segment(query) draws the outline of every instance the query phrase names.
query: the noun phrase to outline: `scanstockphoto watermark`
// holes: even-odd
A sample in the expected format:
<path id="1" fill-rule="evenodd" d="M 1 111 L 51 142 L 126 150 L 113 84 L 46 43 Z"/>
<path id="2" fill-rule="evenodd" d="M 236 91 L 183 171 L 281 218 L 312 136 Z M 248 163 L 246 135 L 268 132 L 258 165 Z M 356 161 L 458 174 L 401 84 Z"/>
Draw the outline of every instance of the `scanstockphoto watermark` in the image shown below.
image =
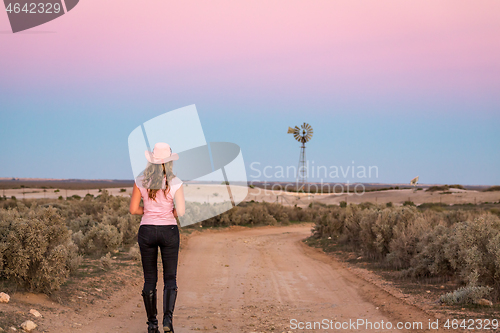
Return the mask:
<path id="1" fill-rule="evenodd" d="M 337 180 L 342 178 L 345 179 L 349 178 L 357 180 L 367 180 L 379 177 L 379 171 L 377 166 L 372 166 L 356 165 L 353 160 L 351 165 L 343 166 L 339 166 L 333 165 L 329 166 L 323 165 L 315 165 L 315 161 L 307 162 L 305 168 L 293 166 L 274 166 L 268 165 L 264 166 L 259 162 L 251 162 L 250 167 L 251 171 L 250 178 L 257 180 L 265 179 L 268 180 L 272 179 L 279 180 L 291 179 L 295 178 L 297 174 L 304 171 L 308 179 L 322 179 L 324 182 Z"/>
<path id="2" fill-rule="evenodd" d="M 428 319 L 427 322 L 423 321 L 404 321 L 395 322 L 380 320 L 375 321 L 359 318 L 340 321 L 325 318 L 320 321 L 302 321 L 295 319 L 290 319 L 290 329 L 295 330 L 319 330 L 358 331 L 362 332 L 379 331 L 387 331 L 391 332 L 395 329 L 402 331 L 436 331 L 440 330 L 453 331 L 466 329 L 472 331 L 492 330 L 496 331 L 500 326 L 499 319 L 478 318 L 446 319 L 447 320 L 433 319 Z"/>
<path id="3" fill-rule="evenodd" d="M 390 331 L 394 329 L 401 330 L 409 330 L 413 331 L 423 330 L 424 326 L 429 329 L 435 326 L 429 319 L 429 323 L 424 323 L 419 321 L 411 322 L 393 322 L 381 320 L 379 321 L 372 321 L 360 318 L 358 319 L 351 319 L 344 321 L 340 321 L 329 319 L 323 319 L 320 321 L 300 321 L 296 319 L 290 319 L 290 329 L 294 330 L 298 329 L 303 330 L 336 330 L 345 331 L 345 330 L 366 332 L 367 331 Z"/>
<path id="4" fill-rule="evenodd" d="M 293 166 L 264 166 L 259 162 L 254 162 L 250 164 L 251 173 L 250 175 L 251 183 L 257 182 L 266 189 L 277 190 L 283 190 L 287 192 L 330 193 L 352 195 L 363 195 L 365 192 L 365 185 L 360 182 L 378 178 L 379 172 L 377 166 L 371 166 L 355 165 L 354 161 L 349 166 L 333 166 L 317 165 L 313 162 L 307 163 L 304 169 Z M 305 175 L 309 182 L 300 181 L 298 176 L 295 183 L 288 183 L 284 182 L 286 179 L 295 178 L 298 174 Z M 354 180 L 352 185 L 350 180 L 343 182 L 336 182 L 341 178 L 348 178 Z"/>
<path id="5" fill-rule="evenodd" d="M 250 182 L 250 185 L 254 186 L 256 190 L 252 195 L 256 196 L 261 195 L 264 189 L 275 191 L 296 192 L 311 193 L 309 194 L 320 193 L 330 193 L 340 195 L 345 195 L 349 196 L 356 195 L 360 196 L 364 194 L 366 190 L 365 185 L 361 183 L 351 184 L 347 181 L 346 183 L 326 183 L 321 180 L 320 182 L 307 184 L 296 181 L 295 183 L 280 183 L 263 181 L 265 182 L 258 181 L 259 186 L 255 187 L 255 183 Z"/>

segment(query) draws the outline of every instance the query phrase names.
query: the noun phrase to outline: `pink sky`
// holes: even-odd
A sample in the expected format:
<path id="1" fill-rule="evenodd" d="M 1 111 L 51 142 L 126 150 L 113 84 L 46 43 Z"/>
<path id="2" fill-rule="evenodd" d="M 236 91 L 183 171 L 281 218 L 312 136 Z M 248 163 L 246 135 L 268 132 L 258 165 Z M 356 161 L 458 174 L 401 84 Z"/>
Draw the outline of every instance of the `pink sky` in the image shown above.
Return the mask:
<path id="1" fill-rule="evenodd" d="M 2 61 L 0 69 L 13 86 L 38 85 L 41 78 L 67 84 L 74 82 L 82 87 L 101 82 L 113 84 L 150 75 L 171 78 L 179 85 L 197 83 L 196 89 L 223 88 L 238 85 L 243 90 L 264 91 L 281 87 L 293 96 L 300 92 L 314 91 L 325 94 L 335 91 L 341 94 L 353 95 L 362 92 L 364 96 L 424 96 L 445 95 L 449 98 L 465 95 L 484 100 L 493 98 L 500 89 L 500 1 L 403 1 L 399 0 L 387 1 L 280 0 L 180 1 L 150 0 L 141 2 L 124 0 L 81 1 L 74 10 L 60 18 L 29 31 L 56 31 L 51 34 L 1 34 Z M 3 12 L 0 16 L 0 31 L 9 31 L 7 15 Z"/>
<path id="2" fill-rule="evenodd" d="M 56 20 L 22 33 L 12 35 L 6 13 L 0 11 L 0 140 L 10 143 L 0 147 L 0 156 L 11 156 L 0 172 L 0 176 L 69 178 L 126 178 L 131 176 L 126 146 L 129 132 L 145 121 L 165 112 L 196 103 L 209 140 L 236 142 L 245 150 L 245 161 L 296 165 L 297 152 L 286 134 L 286 127 L 307 121 L 315 128 L 315 137 L 309 149 L 309 158 L 328 165 L 356 162 L 379 166 L 384 175 L 377 182 L 406 182 L 419 173 L 423 182 L 478 184 L 498 184 L 500 159 L 498 152 L 500 107 L 500 0 L 390 0 L 226 0 L 145 0 L 82 0 L 74 9 Z M 73 152 L 72 158 L 61 159 L 60 150 Z M 276 147 L 266 149 L 270 140 Z"/>

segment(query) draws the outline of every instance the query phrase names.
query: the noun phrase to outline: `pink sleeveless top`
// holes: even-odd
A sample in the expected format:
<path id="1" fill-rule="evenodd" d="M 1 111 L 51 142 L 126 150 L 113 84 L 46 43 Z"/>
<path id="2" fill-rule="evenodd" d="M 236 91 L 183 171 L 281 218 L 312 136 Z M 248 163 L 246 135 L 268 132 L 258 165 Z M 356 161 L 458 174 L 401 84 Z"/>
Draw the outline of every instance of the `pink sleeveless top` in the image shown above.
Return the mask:
<path id="1" fill-rule="evenodd" d="M 178 177 L 174 177 L 169 184 L 169 190 L 167 193 L 166 198 L 163 190 L 158 190 L 155 200 L 150 199 L 146 189 L 139 185 L 141 184 L 141 180 L 139 176 L 137 183 L 144 203 L 144 215 L 142 216 L 141 225 L 177 225 L 173 212 L 174 205 L 173 200 L 176 191 L 182 186 L 182 182 Z"/>

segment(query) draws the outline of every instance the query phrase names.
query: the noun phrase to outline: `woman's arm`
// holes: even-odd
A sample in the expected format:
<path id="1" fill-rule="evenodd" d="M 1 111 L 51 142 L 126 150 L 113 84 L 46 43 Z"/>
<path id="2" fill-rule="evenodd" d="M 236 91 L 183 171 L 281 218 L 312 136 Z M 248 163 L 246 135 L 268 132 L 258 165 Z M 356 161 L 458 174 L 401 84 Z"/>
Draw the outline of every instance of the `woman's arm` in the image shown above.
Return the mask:
<path id="1" fill-rule="evenodd" d="M 144 213 L 144 209 L 140 205 L 141 198 L 141 194 L 139 189 L 135 183 L 134 184 L 133 191 L 130 203 L 130 206 L 129 210 L 131 214 L 136 215 L 143 215 Z"/>
<path id="2" fill-rule="evenodd" d="M 185 212 L 185 200 L 183 191 L 183 187 L 181 186 L 175 193 L 174 199 L 175 199 L 174 217 L 175 216 L 183 216 Z"/>

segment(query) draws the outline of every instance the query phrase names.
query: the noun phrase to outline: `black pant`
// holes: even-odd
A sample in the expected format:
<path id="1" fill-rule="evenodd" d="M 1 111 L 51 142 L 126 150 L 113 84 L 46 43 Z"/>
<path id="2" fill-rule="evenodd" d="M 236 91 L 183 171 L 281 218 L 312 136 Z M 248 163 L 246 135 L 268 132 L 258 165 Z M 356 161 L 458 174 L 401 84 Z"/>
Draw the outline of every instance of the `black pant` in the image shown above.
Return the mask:
<path id="1" fill-rule="evenodd" d="M 144 275 L 144 291 L 148 291 L 155 290 L 158 278 L 157 262 L 158 252 L 158 247 L 160 248 L 163 267 L 164 289 L 177 289 L 176 278 L 178 260 L 179 244 L 179 230 L 177 225 L 160 226 L 156 225 L 141 225 L 138 234 L 138 243 L 140 248 Z"/>

